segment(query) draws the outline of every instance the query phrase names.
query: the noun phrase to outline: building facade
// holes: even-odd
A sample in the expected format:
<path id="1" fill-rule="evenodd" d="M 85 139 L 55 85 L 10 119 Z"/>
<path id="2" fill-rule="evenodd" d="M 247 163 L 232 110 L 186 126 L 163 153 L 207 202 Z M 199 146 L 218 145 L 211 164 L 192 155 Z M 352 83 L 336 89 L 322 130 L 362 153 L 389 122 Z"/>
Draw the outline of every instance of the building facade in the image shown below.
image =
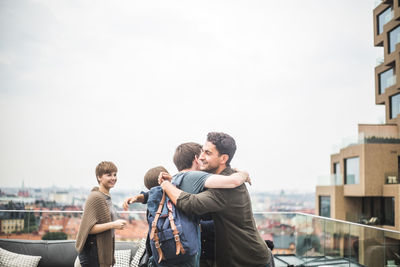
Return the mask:
<path id="1" fill-rule="evenodd" d="M 400 0 L 382 1 L 373 11 L 374 31 L 374 45 L 384 50 L 384 56 L 375 68 L 375 104 L 385 106 L 385 124 L 376 125 L 364 124 L 358 124 L 358 142 L 343 148 L 336 154 L 331 155 L 331 177 L 329 185 L 319 185 L 316 189 L 316 214 L 324 216 L 354 222 L 372 225 L 394 230 L 400 230 L 400 181 L 399 177 L 400 167 L 400 89 L 400 74 Z"/>
<path id="2" fill-rule="evenodd" d="M 17 232 L 21 232 L 24 228 L 24 219 L 20 219 L 16 218 L 12 219 L 11 218 L 9 219 L 1 219 L 0 221 L 0 225 L 1 233 L 8 234 L 14 233 Z"/>

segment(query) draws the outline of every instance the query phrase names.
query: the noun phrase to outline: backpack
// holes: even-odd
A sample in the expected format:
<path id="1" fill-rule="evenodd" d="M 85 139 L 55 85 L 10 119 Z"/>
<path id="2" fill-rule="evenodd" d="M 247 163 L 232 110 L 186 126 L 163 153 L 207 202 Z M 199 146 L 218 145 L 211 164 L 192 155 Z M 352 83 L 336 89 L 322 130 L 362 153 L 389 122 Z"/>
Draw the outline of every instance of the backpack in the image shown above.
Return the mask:
<path id="1" fill-rule="evenodd" d="M 149 233 L 151 250 L 155 261 L 162 264 L 178 264 L 188 260 L 199 251 L 199 246 L 198 223 L 194 218 L 187 215 L 175 207 L 175 206 L 165 193 L 160 186 L 152 188 L 149 192 L 147 219 L 149 226 Z M 179 188 L 181 182 L 184 174 L 173 181 L 173 184 Z"/>

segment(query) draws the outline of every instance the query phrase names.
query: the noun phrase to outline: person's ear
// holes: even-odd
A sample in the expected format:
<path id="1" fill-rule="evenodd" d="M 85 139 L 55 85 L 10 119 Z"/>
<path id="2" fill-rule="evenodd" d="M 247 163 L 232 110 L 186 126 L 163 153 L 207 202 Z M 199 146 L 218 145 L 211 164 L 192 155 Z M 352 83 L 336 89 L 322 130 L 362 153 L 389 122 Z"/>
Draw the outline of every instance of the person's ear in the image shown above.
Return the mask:
<path id="1" fill-rule="evenodd" d="M 199 160 L 197 155 L 196 155 L 192 162 L 192 167 L 195 166 L 197 166 L 195 167 L 199 166 Z"/>
<path id="2" fill-rule="evenodd" d="M 219 163 L 223 164 L 226 164 L 229 158 L 230 157 L 226 154 L 222 154 L 221 157 L 221 162 Z"/>

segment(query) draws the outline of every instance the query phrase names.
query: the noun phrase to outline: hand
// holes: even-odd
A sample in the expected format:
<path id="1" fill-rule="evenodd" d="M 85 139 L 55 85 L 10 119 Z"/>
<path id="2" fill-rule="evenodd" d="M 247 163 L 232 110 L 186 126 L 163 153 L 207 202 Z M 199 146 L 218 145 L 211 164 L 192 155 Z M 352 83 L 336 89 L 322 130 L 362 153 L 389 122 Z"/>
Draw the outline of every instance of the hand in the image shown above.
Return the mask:
<path id="1" fill-rule="evenodd" d="M 247 176 L 246 180 L 244 181 L 246 182 L 250 185 L 252 185 L 250 176 Z"/>
<path id="2" fill-rule="evenodd" d="M 248 172 L 246 171 L 238 171 L 243 174 L 246 178 L 244 181 L 245 183 L 249 183 L 250 186 L 251 184 L 251 180 Z"/>
<path id="3" fill-rule="evenodd" d="M 244 182 L 250 183 L 248 184 L 251 185 L 251 179 L 248 172 L 246 171 L 238 171 L 243 174 L 246 178 Z"/>
<path id="4" fill-rule="evenodd" d="M 246 177 L 244 181 L 245 182 L 249 183 L 249 185 L 253 184 L 251 183 L 251 179 L 248 172 L 246 171 L 242 171 L 235 168 L 233 170 L 236 172 L 240 173 L 245 177 Z"/>
<path id="5" fill-rule="evenodd" d="M 158 183 L 161 185 L 163 181 L 170 181 L 171 183 L 172 179 L 172 176 L 168 173 L 164 172 L 160 172 L 158 179 Z"/>
<path id="6" fill-rule="evenodd" d="M 123 230 L 125 227 L 127 223 L 126 220 L 118 219 L 113 222 L 114 223 L 113 228 L 116 229 Z"/>
<path id="7" fill-rule="evenodd" d="M 163 190 L 165 190 L 165 187 L 168 185 L 166 184 L 171 184 L 169 180 L 163 180 L 160 185 Z"/>
<path id="8" fill-rule="evenodd" d="M 129 207 L 129 204 L 131 204 L 137 201 L 137 196 L 133 196 L 135 197 L 129 197 L 124 200 L 123 207 L 124 210 L 127 211 Z"/>

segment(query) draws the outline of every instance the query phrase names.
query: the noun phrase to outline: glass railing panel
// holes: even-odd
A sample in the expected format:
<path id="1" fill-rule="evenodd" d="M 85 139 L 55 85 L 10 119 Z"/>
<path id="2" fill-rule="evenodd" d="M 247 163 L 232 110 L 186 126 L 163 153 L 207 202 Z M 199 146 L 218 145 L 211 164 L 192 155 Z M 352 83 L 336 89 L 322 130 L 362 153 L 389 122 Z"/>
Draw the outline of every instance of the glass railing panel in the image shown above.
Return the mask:
<path id="1" fill-rule="evenodd" d="M 343 179 L 341 174 L 332 174 L 328 176 L 318 176 L 317 181 L 317 185 L 320 186 L 326 186 L 339 185 L 343 185 Z"/>
<path id="2" fill-rule="evenodd" d="M 337 185 L 343 185 L 343 178 L 341 174 L 333 174 L 334 180 L 334 184 Z"/>
<path id="3" fill-rule="evenodd" d="M 3 211 L 0 211 L 1 228 L 0 231 L 0 238 L 9 239 L 38 240 L 75 240 L 81 221 L 82 211 L 21 211 L 17 210 L 11 211 Z M 128 220 L 125 229 L 115 231 L 115 236 L 117 241 L 135 241 L 145 237 L 148 231 L 148 226 L 145 212 L 141 211 L 137 212 L 118 212 L 118 218 Z"/>
<path id="4" fill-rule="evenodd" d="M 308 253 L 308 251 L 312 249 L 311 241 L 309 239 L 309 235 L 311 234 L 312 230 L 309 228 L 311 225 L 310 219 L 305 215 L 301 214 L 297 214 L 295 219 L 296 235 L 296 256 L 300 258 L 306 258 Z"/>
<path id="5" fill-rule="evenodd" d="M 295 253 L 296 258 L 301 260 L 302 262 L 300 266 L 312 266 L 313 262 L 324 257 L 324 249 L 322 245 L 324 242 L 323 230 L 324 225 L 320 223 L 324 220 L 319 221 L 314 217 L 310 216 L 306 214 L 296 214 L 295 220 L 296 234 L 295 244 L 296 248 Z"/>
<path id="6" fill-rule="evenodd" d="M 329 262 L 337 260 L 350 263 L 351 255 L 351 250 L 348 245 L 347 241 L 350 229 L 348 224 L 346 223 L 330 220 L 325 220 L 324 225 L 324 245 L 325 255 L 329 261 Z"/>
<path id="7" fill-rule="evenodd" d="M 384 58 L 383 57 L 380 57 L 376 58 L 376 61 L 375 66 L 378 66 L 382 64 L 383 62 L 384 64 Z"/>
<path id="8" fill-rule="evenodd" d="M 296 229 L 295 221 L 296 215 L 295 213 L 268 212 L 254 212 L 254 216 L 257 227 L 263 240 L 270 240 L 274 242 L 274 248 L 272 252 L 275 254 L 290 255 L 294 255 L 296 247 L 295 243 Z"/>
<path id="9" fill-rule="evenodd" d="M 354 224 L 350 224 L 350 233 L 347 240 L 350 251 L 350 259 L 354 262 L 358 263 L 361 265 L 366 266 L 385 267 L 385 244 L 384 231 L 377 228 L 371 227 L 366 227 Z"/>
<path id="10" fill-rule="evenodd" d="M 374 8 L 375 8 L 382 3 L 382 0 L 375 0 L 374 4 Z"/>
<path id="11" fill-rule="evenodd" d="M 384 263 L 386 267 L 395 267 L 400 266 L 400 233 L 388 231 L 385 231 L 384 234 L 385 254 Z"/>

